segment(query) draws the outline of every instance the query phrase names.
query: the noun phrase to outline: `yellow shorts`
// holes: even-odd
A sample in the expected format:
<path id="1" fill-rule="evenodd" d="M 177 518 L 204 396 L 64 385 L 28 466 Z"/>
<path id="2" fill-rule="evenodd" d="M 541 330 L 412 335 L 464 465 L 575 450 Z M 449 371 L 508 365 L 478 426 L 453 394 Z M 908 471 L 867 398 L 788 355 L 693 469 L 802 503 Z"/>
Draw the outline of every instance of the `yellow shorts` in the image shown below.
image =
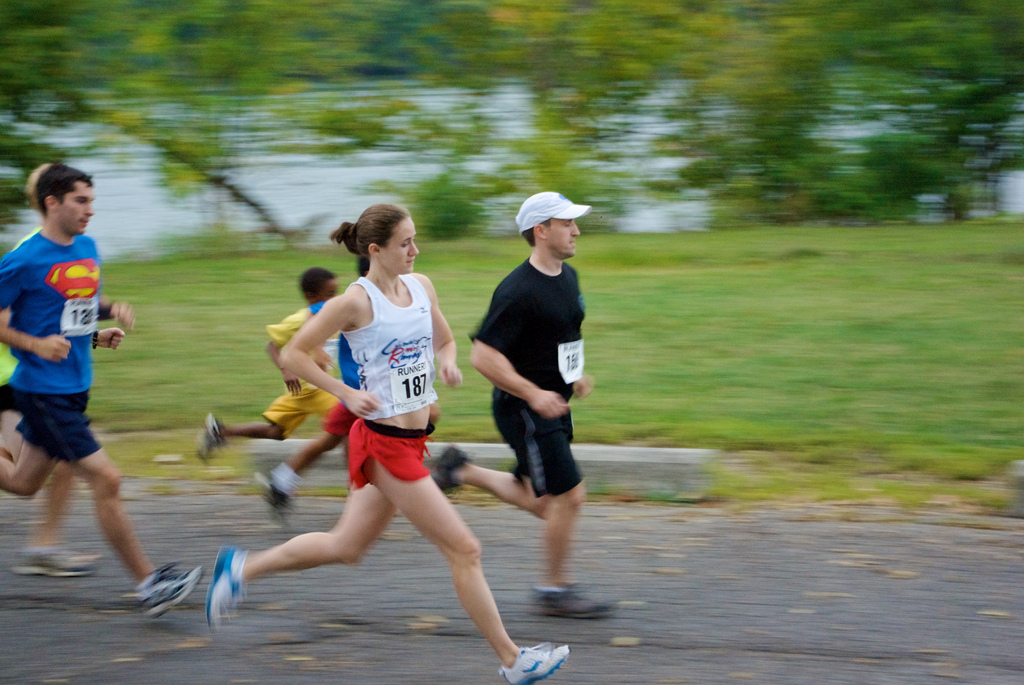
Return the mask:
<path id="1" fill-rule="evenodd" d="M 283 437 L 287 438 L 311 415 L 325 416 L 339 401 L 334 395 L 320 389 L 311 387 L 302 391 L 299 395 L 286 394 L 277 398 L 263 414 L 264 419 L 283 428 Z"/>

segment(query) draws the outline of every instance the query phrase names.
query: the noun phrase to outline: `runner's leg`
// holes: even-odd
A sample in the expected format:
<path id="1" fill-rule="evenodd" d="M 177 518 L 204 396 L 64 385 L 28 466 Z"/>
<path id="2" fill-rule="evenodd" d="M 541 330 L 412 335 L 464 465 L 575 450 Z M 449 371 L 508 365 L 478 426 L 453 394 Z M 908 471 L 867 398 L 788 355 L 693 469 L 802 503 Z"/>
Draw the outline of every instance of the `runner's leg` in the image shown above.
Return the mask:
<path id="1" fill-rule="evenodd" d="M 32 496 L 42 488 L 51 472 L 57 464 L 57 460 L 52 459 L 42 448 L 27 443 L 23 443 L 16 463 L 7 459 L 0 459 L 0 489 L 16 495 L 25 496 Z"/>
<path id="2" fill-rule="evenodd" d="M 60 526 L 73 494 L 73 475 L 68 465 L 58 462 L 52 473 L 47 490 L 43 522 L 30 533 L 29 547 L 57 547 L 60 543 Z M 5 447 L 13 455 L 19 454 L 23 441 L 16 427 L 21 419 L 20 413 L 13 411 L 4 411 L 0 416 L 0 429 Z"/>
<path id="3" fill-rule="evenodd" d="M 56 547 L 60 545 L 61 539 L 61 525 L 69 507 L 74 490 L 74 474 L 70 465 L 65 462 L 59 462 L 53 471 L 45 491 L 44 518 L 30 535 L 30 546 L 37 547 Z"/>
<path id="4" fill-rule="evenodd" d="M 121 474 L 103 449 L 72 464 L 74 472 L 85 480 L 93 490 L 97 519 L 107 540 L 119 556 L 131 575 L 140 583 L 155 569 L 147 556 L 136 534 L 119 495 Z"/>
<path id="5" fill-rule="evenodd" d="M 455 588 L 462 606 L 506 666 L 514 665 L 520 650 L 507 634 L 482 569 L 480 543 L 450 502 L 429 476 L 413 482 L 401 481 L 391 474 L 375 460 L 368 460 L 365 467 L 368 476 L 388 499 L 397 503 L 400 510 L 419 531 L 442 551 L 449 563 Z"/>
<path id="6" fill-rule="evenodd" d="M 265 575 L 285 571 L 301 570 L 334 563 L 355 564 L 387 527 L 397 509 L 373 485 L 368 485 L 350 492 L 343 513 L 334 529 L 329 532 L 317 532 L 300 535 L 278 546 L 265 551 L 248 553 L 243 570 L 243 581 L 249 582 Z"/>
<path id="7" fill-rule="evenodd" d="M 220 430 L 221 434 L 224 438 L 235 437 L 243 437 L 263 439 L 282 440 L 285 434 L 284 428 L 277 424 L 268 422 L 252 422 L 254 423 L 244 424 L 233 426 L 223 425 Z"/>
<path id="8" fill-rule="evenodd" d="M 325 453 L 339 446 L 343 441 L 347 441 L 347 436 L 338 436 L 326 432 L 308 444 L 290 457 L 285 463 L 295 474 L 299 474 L 319 459 Z"/>
<path id="9" fill-rule="evenodd" d="M 571 581 L 566 575 L 567 561 L 572 548 L 576 522 L 585 499 L 585 485 L 581 483 L 567 493 L 555 496 L 548 496 L 549 502 L 545 524 L 545 544 L 548 562 L 548 584 L 552 587 L 564 587 Z"/>
<path id="10" fill-rule="evenodd" d="M 464 484 L 487 490 L 500 500 L 518 507 L 542 519 L 546 518 L 549 497 L 536 497 L 530 484 L 517 478 L 511 473 L 488 469 L 469 463 L 457 469 L 457 477 Z"/>

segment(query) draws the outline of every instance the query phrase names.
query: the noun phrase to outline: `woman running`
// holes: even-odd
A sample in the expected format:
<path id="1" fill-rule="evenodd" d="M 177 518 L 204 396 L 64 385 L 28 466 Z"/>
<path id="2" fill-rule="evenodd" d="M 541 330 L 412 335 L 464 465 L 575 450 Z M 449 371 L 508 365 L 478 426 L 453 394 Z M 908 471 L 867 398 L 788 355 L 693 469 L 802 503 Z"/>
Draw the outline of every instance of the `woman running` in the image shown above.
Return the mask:
<path id="1" fill-rule="evenodd" d="M 437 375 L 449 386 L 461 385 L 462 376 L 456 362 L 456 343 L 440 308 L 430 279 L 412 272 L 416 255 L 415 226 L 406 209 L 380 203 L 365 210 L 355 224 L 346 222 L 330 236 L 353 253 L 370 258 L 370 272 L 328 303 L 293 338 L 280 354 L 284 367 L 318 387 L 336 395 L 358 417 L 349 434 L 350 494 L 340 520 L 331 532 L 303 534 L 267 551 L 249 553 L 234 547 L 221 548 L 207 597 L 207 615 L 211 627 L 218 627 L 223 616 L 233 610 L 244 596 L 246 584 L 266 575 L 336 563 L 355 564 L 384 531 L 398 510 L 441 551 L 450 565 L 454 586 L 462 606 L 498 655 L 502 665 L 499 672 L 510 683 L 531 683 L 547 677 L 565 663 L 569 646 L 554 647 L 549 643 L 521 649 L 507 635 L 482 569 L 480 543 L 422 465 L 426 439 L 433 427 L 428 423 L 429 405 L 434 401 L 435 355 Z M 351 388 L 318 367 L 308 354 L 339 330 L 345 336 L 360 367 L 361 388 Z"/>

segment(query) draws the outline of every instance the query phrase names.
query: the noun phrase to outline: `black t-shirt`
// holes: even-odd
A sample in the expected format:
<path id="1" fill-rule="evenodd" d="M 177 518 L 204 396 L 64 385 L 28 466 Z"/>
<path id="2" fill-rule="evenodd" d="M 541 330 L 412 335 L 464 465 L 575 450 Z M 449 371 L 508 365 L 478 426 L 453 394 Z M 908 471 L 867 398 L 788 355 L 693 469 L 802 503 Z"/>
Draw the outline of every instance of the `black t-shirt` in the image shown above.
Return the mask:
<path id="1" fill-rule="evenodd" d="M 559 392 L 567 401 L 572 395 L 572 386 L 564 382 L 558 368 L 558 346 L 563 343 L 581 340 L 581 325 L 585 315 L 583 300 L 579 290 L 577 274 L 573 268 L 563 263 L 559 276 L 548 276 L 537 270 L 527 260 L 508 275 L 495 290 L 489 310 L 478 331 L 472 338 L 492 347 L 507 357 L 518 373 L 544 390 Z"/>

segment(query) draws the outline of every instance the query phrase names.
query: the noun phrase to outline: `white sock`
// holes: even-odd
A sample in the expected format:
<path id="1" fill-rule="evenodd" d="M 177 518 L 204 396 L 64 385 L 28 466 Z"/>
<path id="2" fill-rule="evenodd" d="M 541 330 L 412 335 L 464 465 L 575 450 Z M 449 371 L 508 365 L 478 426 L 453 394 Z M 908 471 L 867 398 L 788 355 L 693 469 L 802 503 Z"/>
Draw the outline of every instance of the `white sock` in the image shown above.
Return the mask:
<path id="1" fill-rule="evenodd" d="M 302 479 L 285 463 L 281 463 L 271 471 L 271 482 L 274 487 L 279 490 L 290 496 L 293 495 L 298 485 Z"/>
<path id="2" fill-rule="evenodd" d="M 27 556 L 42 555 L 56 553 L 60 551 L 60 547 L 56 546 L 36 546 L 32 547 L 26 547 L 22 549 L 21 553 Z"/>
<path id="3" fill-rule="evenodd" d="M 136 587 L 136 593 L 139 599 L 144 599 L 152 593 L 152 584 L 156 576 L 156 571 L 154 570 L 140 583 Z"/>
<path id="4" fill-rule="evenodd" d="M 234 556 L 231 571 L 231 578 L 236 581 L 244 588 L 243 571 L 245 562 L 247 558 L 247 551 L 239 550 Z"/>

